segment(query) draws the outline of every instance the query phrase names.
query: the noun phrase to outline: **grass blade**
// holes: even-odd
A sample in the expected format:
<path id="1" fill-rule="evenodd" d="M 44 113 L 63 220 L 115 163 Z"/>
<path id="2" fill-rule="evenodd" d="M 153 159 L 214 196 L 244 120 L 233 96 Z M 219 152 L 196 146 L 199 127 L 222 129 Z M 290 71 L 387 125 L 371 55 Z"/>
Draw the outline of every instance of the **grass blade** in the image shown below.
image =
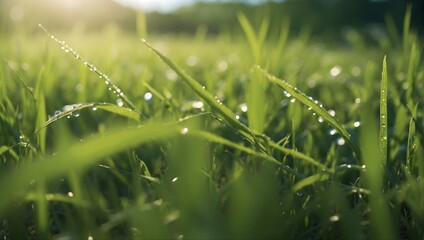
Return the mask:
<path id="1" fill-rule="evenodd" d="M 100 78 L 104 79 L 104 83 L 109 86 L 113 89 L 113 91 L 117 96 L 117 97 L 122 99 L 132 110 L 139 113 L 142 118 L 147 119 L 142 113 L 138 111 L 134 104 L 124 93 L 119 87 L 112 83 L 110 78 L 104 73 L 97 69 L 95 65 L 92 64 L 85 59 L 81 57 L 81 55 L 63 41 L 59 40 L 40 24 L 39 23 L 39 27 L 52 39 L 61 46 L 61 47 L 65 52 L 70 54 L 78 60 L 80 61 L 93 72 L 97 74 Z"/>
<path id="2" fill-rule="evenodd" d="M 326 122 L 336 129 L 339 133 L 345 140 L 348 145 L 352 150 L 356 157 L 360 161 L 361 155 L 360 149 L 357 143 L 353 140 L 351 136 L 343 126 L 323 108 L 324 107 L 313 100 L 313 99 L 302 92 L 288 83 L 270 74 L 265 70 L 256 65 L 255 69 L 265 75 L 270 81 L 286 91 L 293 97 L 314 111 Z"/>
<path id="3" fill-rule="evenodd" d="M 295 193 L 301 189 L 305 187 L 309 186 L 317 182 L 327 180 L 329 176 L 321 173 L 320 174 L 316 174 L 308 177 L 296 183 L 292 188 L 292 192 Z"/>
<path id="4" fill-rule="evenodd" d="M 34 161 L 22 166 L 15 171 L 3 175 L 0 180 L 0 192 L 5 193 L 10 193 L 10 195 L 0 198 L 0 215 L 8 205 L 12 203 L 17 195 L 22 194 L 20 190 L 26 186 L 30 181 L 43 181 L 65 175 L 72 171 L 80 171 L 84 168 L 96 163 L 100 161 L 106 157 L 147 142 L 162 140 L 180 134 L 180 130 L 176 124 L 151 123 L 137 128 L 126 128 L 95 135 L 87 139 L 81 143 L 79 142 L 67 148 L 63 151 L 50 158 Z"/>
<path id="5" fill-rule="evenodd" d="M 109 103 L 89 102 L 84 103 L 70 105 L 67 105 L 64 109 L 64 111 L 62 111 L 49 118 L 43 125 L 36 130 L 36 134 L 42 129 L 46 127 L 56 121 L 65 117 L 71 116 L 77 114 L 80 110 L 88 108 L 92 108 L 94 110 L 100 109 L 123 116 L 136 121 L 141 121 L 140 116 L 138 112 L 135 112 L 131 109 L 123 107 L 118 106 L 114 104 Z"/>
<path id="6" fill-rule="evenodd" d="M 250 141 L 253 142 L 253 135 L 251 130 L 247 126 L 243 124 L 235 118 L 236 114 L 234 113 L 227 107 L 215 99 L 213 95 L 203 88 L 203 86 L 189 75 L 180 67 L 160 52 L 151 46 L 147 41 L 143 39 L 142 42 L 151 50 L 166 64 L 178 74 L 188 86 L 194 90 L 198 96 L 204 100 L 206 104 L 210 106 L 214 112 L 217 112 L 219 116 L 223 118 L 229 125 L 240 133 Z"/>
<path id="7" fill-rule="evenodd" d="M 237 16 L 240 23 L 249 43 L 253 56 L 253 58 L 256 64 L 260 64 L 261 53 L 261 49 L 259 40 L 256 36 L 255 32 L 252 26 L 247 18 L 244 13 L 239 13 Z"/>
<path id="8" fill-rule="evenodd" d="M 382 74 L 381 84 L 380 95 L 380 146 L 379 144 L 381 155 L 381 160 L 384 166 L 387 162 L 387 127 L 388 129 L 387 122 L 387 116 L 388 118 L 387 111 L 387 70 L 386 57 L 385 55 L 383 59 Z"/>

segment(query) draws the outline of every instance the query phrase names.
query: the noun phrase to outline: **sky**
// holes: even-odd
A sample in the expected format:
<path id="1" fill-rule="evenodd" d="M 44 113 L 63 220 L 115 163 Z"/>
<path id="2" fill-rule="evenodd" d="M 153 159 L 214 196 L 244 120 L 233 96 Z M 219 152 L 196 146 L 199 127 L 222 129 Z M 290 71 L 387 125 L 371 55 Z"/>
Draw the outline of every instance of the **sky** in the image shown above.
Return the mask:
<path id="1" fill-rule="evenodd" d="M 115 1 L 122 4 L 123 5 L 133 7 L 139 9 L 141 9 L 148 12 L 154 11 L 165 12 L 169 12 L 183 6 L 188 6 L 199 0 L 113 0 Z M 257 3 L 263 2 L 266 0 L 250 0 L 240 1 L 238 2 L 254 3 L 252 4 Z M 203 2 L 219 2 L 216 0 L 203 0 Z M 227 2 L 232 0 L 221 0 L 221 2 Z"/>

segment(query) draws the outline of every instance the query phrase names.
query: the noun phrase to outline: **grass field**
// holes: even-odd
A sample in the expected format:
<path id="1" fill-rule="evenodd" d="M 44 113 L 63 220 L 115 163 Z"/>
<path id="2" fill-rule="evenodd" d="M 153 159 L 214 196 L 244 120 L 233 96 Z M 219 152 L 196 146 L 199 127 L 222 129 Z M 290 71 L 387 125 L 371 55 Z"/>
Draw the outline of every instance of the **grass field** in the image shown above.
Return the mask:
<path id="1" fill-rule="evenodd" d="M 19 32 L 0 38 L 0 51 L 2 58 L 0 77 L 0 239 L 215 239 L 220 238 L 245 239 L 290 238 L 299 239 L 421 239 L 424 235 L 424 163 L 423 139 L 424 119 L 424 69 L 421 61 L 422 45 L 419 37 L 410 30 L 407 11 L 403 32 L 395 33 L 393 29 L 372 39 L 352 30 L 345 33 L 345 42 L 337 45 L 319 41 L 305 32 L 292 34 L 287 20 L 280 29 L 269 29 L 266 19 L 255 28 L 243 14 L 238 16 L 244 35 L 234 36 L 228 33 L 206 38 L 200 30 L 196 36 L 149 36 L 144 40 L 113 27 L 98 33 L 69 32 L 47 33 L 42 29 L 31 35 Z"/>

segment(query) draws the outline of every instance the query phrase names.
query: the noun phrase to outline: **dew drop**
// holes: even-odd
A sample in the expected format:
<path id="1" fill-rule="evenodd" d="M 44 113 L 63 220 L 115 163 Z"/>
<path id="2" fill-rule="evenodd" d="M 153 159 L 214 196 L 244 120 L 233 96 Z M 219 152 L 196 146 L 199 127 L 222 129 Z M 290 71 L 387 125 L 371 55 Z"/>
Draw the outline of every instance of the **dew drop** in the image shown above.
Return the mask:
<path id="1" fill-rule="evenodd" d="M 366 168 L 366 165 L 363 165 L 361 166 L 363 170 L 364 169 Z"/>
<path id="2" fill-rule="evenodd" d="M 57 110 L 54 112 L 54 116 L 52 117 L 56 117 L 62 113 L 60 110 Z"/>
<path id="3" fill-rule="evenodd" d="M 337 130 L 333 129 L 331 129 L 329 133 L 331 135 L 335 135 L 337 132 Z"/>
<path id="4" fill-rule="evenodd" d="M 151 92 L 148 92 L 144 94 L 144 97 L 145 101 L 150 101 L 152 99 L 153 95 Z"/>
<path id="5" fill-rule="evenodd" d="M 324 121 L 322 117 L 318 117 L 318 122 L 322 123 Z"/>
<path id="6" fill-rule="evenodd" d="M 294 98 L 293 98 L 289 101 L 292 103 L 293 103 L 297 100 Z"/>
<path id="7" fill-rule="evenodd" d="M 328 113 L 331 115 L 329 116 L 335 117 L 336 113 L 334 110 L 330 109 L 329 111 L 328 109 Z"/>
<path id="8" fill-rule="evenodd" d="M 357 121 L 355 122 L 354 123 L 354 127 L 356 128 L 360 126 L 362 124 L 358 121 Z"/>
<path id="9" fill-rule="evenodd" d="M 189 129 L 188 128 L 184 128 L 181 130 L 181 134 L 185 135 L 187 133 Z"/>
<path id="10" fill-rule="evenodd" d="M 66 194 L 70 197 L 73 197 L 74 196 L 73 192 L 69 192 Z"/>
<path id="11" fill-rule="evenodd" d="M 88 236 L 88 240 L 93 240 L 95 239 L 91 236 Z"/>
<path id="12" fill-rule="evenodd" d="M 172 182 L 176 182 L 178 179 L 178 177 L 174 177 L 171 181 Z"/>
<path id="13" fill-rule="evenodd" d="M 80 111 L 73 111 L 72 114 L 72 116 L 77 118 L 78 117 L 80 116 Z"/>
<path id="14" fill-rule="evenodd" d="M 330 75 L 334 77 L 339 75 L 340 74 L 342 70 L 340 66 L 337 65 L 335 66 L 332 68 L 331 67 L 330 74 Z"/>
<path id="15" fill-rule="evenodd" d="M 362 101 L 361 100 L 360 98 L 356 98 L 355 101 L 356 104 L 358 104 Z"/>
<path id="16" fill-rule="evenodd" d="M 123 100 L 119 98 L 118 100 L 117 98 L 116 104 L 120 107 L 122 107 L 124 104 Z"/>
<path id="17" fill-rule="evenodd" d="M 93 111 L 97 111 L 97 107 L 95 106 L 93 106 L 92 109 Z"/>
<path id="18" fill-rule="evenodd" d="M 241 116 L 237 115 L 234 117 L 238 120 L 241 118 L 239 117 Z"/>
<path id="19" fill-rule="evenodd" d="M 338 144 L 336 145 L 342 146 L 346 143 L 345 142 L 344 138 L 340 137 L 341 138 L 338 138 L 336 142 Z"/>
<path id="20" fill-rule="evenodd" d="M 240 108 L 242 112 L 247 112 L 248 111 L 248 107 L 246 103 L 243 103 L 239 105 Z"/>
<path id="21" fill-rule="evenodd" d="M 197 109 L 202 108 L 203 108 L 204 105 L 203 102 L 199 101 L 196 101 L 192 103 L 192 107 Z"/>
<path id="22" fill-rule="evenodd" d="M 330 221 L 332 222 L 336 222 L 340 220 L 340 219 L 339 215 L 334 215 L 330 217 Z"/>

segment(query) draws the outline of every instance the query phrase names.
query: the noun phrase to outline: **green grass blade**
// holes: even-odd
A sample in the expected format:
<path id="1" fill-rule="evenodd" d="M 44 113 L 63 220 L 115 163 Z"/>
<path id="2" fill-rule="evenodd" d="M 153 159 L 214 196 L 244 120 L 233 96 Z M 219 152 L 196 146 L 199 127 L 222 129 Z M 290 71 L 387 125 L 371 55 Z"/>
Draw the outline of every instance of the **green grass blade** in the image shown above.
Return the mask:
<path id="1" fill-rule="evenodd" d="M 407 77 L 406 81 L 408 85 L 407 84 L 408 87 L 406 91 L 406 96 L 408 107 L 412 107 L 413 106 L 411 100 L 412 102 L 412 93 L 414 86 L 414 80 L 415 70 L 417 59 L 417 52 L 418 52 L 416 44 L 416 39 L 413 40 L 410 52 L 410 56 L 407 73 Z"/>
<path id="2" fill-rule="evenodd" d="M 19 191 L 32 181 L 42 182 L 46 180 L 62 176 L 72 171 L 80 171 L 86 167 L 97 163 L 106 157 L 147 142 L 162 140 L 176 135 L 180 133 L 180 129 L 176 124 L 150 123 L 141 127 L 135 128 L 121 128 L 106 133 L 98 134 L 86 139 L 83 143 L 79 142 L 67 148 L 50 158 L 44 159 L 40 159 L 21 166 L 15 171 L 3 175 L 0 180 L 0 192 L 5 193 L 11 193 L 7 196 L 0 198 L 0 215 L 15 199 L 23 191 Z"/>
<path id="3" fill-rule="evenodd" d="M 387 117 L 388 119 L 387 110 L 387 71 L 386 56 L 384 56 L 382 68 L 382 78 L 381 80 L 380 99 L 380 145 L 381 159 L 384 166 L 387 162 L 387 142 L 388 144 L 387 135 Z"/>
<path id="4" fill-rule="evenodd" d="M 46 121 L 47 119 L 46 107 L 44 91 L 43 81 L 42 81 L 44 73 L 44 68 L 42 68 L 39 73 L 38 76 L 37 83 L 35 91 L 36 97 L 36 109 L 37 113 L 36 122 L 36 128 L 40 130 L 37 135 L 37 143 L 40 149 L 42 154 L 44 154 L 46 149 L 46 135 L 47 133 L 45 129 L 40 129 Z"/>
<path id="5" fill-rule="evenodd" d="M 410 27 L 412 11 L 412 5 L 408 4 L 406 9 L 404 18 L 403 27 L 403 49 L 406 54 L 408 48 L 409 42 L 411 36 L 410 31 Z"/>
<path id="6" fill-rule="evenodd" d="M 39 23 L 39 27 L 52 39 L 61 46 L 65 53 L 71 54 L 73 57 L 80 61 L 91 71 L 97 74 L 99 77 L 103 79 L 105 84 L 112 89 L 115 94 L 116 94 L 118 98 L 122 99 L 132 110 L 139 113 L 142 118 L 147 119 L 141 112 L 139 112 L 135 105 L 124 93 L 119 87 L 112 83 L 110 78 L 104 73 L 97 69 L 97 67 L 83 58 L 83 57 L 67 44 L 63 41 L 60 40 L 53 35 L 45 28 L 40 24 Z"/>
<path id="7" fill-rule="evenodd" d="M 297 159 L 300 159 L 311 164 L 315 166 L 321 171 L 332 173 L 334 173 L 334 171 L 333 170 L 328 168 L 324 165 L 319 162 L 319 161 L 312 158 L 302 153 L 295 150 L 283 147 L 271 141 L 269 143 L 270 147 L 279 151 L 285 154 L 291 155 Z"/>
<path id="8" fill-rule="evenodd" d="M 414 109 L 414 110 L 410 119 L 409 126 L 408 134 L 407 149 L 406 162 L 405 167 L 410 169 L 406 172 L 408 172 L 415 168 L 414 160 L 413 160 L 415 153 L 416 149 L 415 140 L 416 128 L 415 124 L 416 125 L 415 121 L 418 107 L 418 103 Z"/>
<path id="9" fill-rule="evenodd" d="M 249 140 L 253 143 L 253 136 L 251 130 L 247 126 L 243 124 L 235 118 L 236 114 L 234 113 L 227 107 L 220 102 L 216 100 L 214 96 L 206 90 L 204 89 L 202 85 L 185 72 L 182 68 L 177 65 L 167 57 L 157 50 L 150 45 L 147 41 L 143 39 L 143 43 L 150 49 L 166 64 L 177 73 L 190 88 L 195 91 L 198 96 L 203 99 L 205 103 L 209 105 L 212 109 L 215 112 L 226 121 L 229 125 L 240 133 Z"/>
<path id="10" fill-rule="evenodd" d="M 270 81 L 286 91 L 293 97 L 314 111 L 326 122 L 336 129 L 339 133 L 345 140 L 348 145 L 356 156 L 356 158 L 361 159 L 361 154 L 360 149 L 356 142 L 352 138 L 352 137 L 342 125 L 333 117 L 320 105 L 316 102 L 310 97 L 288 83 L 270 74 L 265 70 L 256 65 L 255 69 L 265 75 Z"/>
<path id="11" fill-rule="evenodd" d="M 388 183 L 384 183 L 385 169 L 382 160 L 382 153 L 379 148 L 380 139 L 379 138 L 378 121 L 374 114 L 374 110 L 371 106 L 371 104 L 367 104 L 361 112 L 361 118 L 363 123 L 360 135 L 360 142 L 363 147 L 363 160 L 366 166 L 366 171 L 362 172 L 361 180 L 363 181 L 365 187 L 370 190 L 369 201 L 369 207 L 371 210 L 369 215 L 370 227 L 370 239 L 389 239 L 399 235 L 396 234 L 397 229 L 394 225 L 393 217 L 391 215 L 388 197 L 383 194 L 384 186 Z"/>
<path id="12" fill-rule="evenodd" d="M 191 130 L 186 134 L 189 135 L 200 137 L 208 141 L 217 143 L 228 146 L 235 149 L 240 151 L 269 161 L 275 164 L 280 165 L 282 164 L 270 155 L 259 152 L 256 151 L 252 149 L 233 142 L 214 134 L 208 132 L 197 130 Z"/>
<path id="13" fill-rule="evenodd" d="M 140 114 L 128 108 L 118 106 L 114 104 L 109 103 L 89 102 L 84 103 L 69 105 L 69 109 L 64 109 L 66 110 L 61 112 L 49 118 L 49 120 L 45 121 L 43 125 L 36 130 L 36 134 L 42 129 L 46 127 L 56 121 L 65 117 L 74 116 L 79 113 L 82 109 L 90 108 L 94 110 L 101 109 L 127 118 L 132 119 L 136 121 L 140 121 Z"/>
<path id="14" fill-rule="evenodd" d="M 237 16 L 241 26 L 246 36 L 251 49 L 254 61 L 257 64 L 259 64 L 261 59 L 261 49 L 259 40 L 256 36 L 256 34 L 252 26 L 247 18 L 244 13 L 239 13 Z"/>
<path id="15" fill-rule="evenodd" d="M 320 173 L 321 174 L 316 174 L 308 177 L 296 183 L 292 188 L 292 192 L 294 192 L 294 193 L 300 190 L 305 187 L 309 186 L 317 182 L 326 180 L 328 179 L 328 175 Z"/>

